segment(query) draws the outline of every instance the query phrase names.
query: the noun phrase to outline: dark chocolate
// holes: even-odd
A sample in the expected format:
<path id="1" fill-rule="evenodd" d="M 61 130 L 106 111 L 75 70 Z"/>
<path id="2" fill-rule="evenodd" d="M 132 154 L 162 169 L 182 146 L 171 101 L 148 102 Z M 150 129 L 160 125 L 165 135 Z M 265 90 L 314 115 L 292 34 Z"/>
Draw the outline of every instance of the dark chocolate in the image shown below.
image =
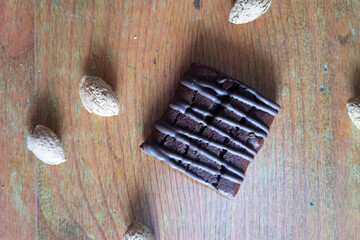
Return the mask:
<path id="1" fill-rule="evenodd" d="M 148 140 L 141 145 L 141 149 L 146 153 L 163 161 L 173 168 L 183 173 L 196 181 L 208 186 L 226 196 L 230 198 L 234 197 L 243 181 L 248 164 L 252 161 L 264 142 L 269 132 L 269 128 L 280 107 L 243 84 L 209 67 L 199 64 L 193 64 L 180 82 L 180 86 L 170 106 L 161 119 L 155 123 L 155 130 Z"/>

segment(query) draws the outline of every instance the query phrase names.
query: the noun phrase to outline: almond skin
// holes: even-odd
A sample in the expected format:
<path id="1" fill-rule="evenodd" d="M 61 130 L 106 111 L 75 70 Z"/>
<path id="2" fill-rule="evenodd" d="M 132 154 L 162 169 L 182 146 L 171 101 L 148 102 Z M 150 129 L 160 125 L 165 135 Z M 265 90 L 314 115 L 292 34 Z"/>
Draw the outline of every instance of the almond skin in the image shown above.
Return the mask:
<path id="1" fill-rule="evenodd" d="M 266 12 L 269 8 L 271 4 L 272 0 L 237 0 L 232 8 L 230 13 L 229 20 L 231 23 L 238 24 L 244 24 L 252 21 L 256 19 Z"/>
<path id="2" fill-rule="evenodd" d="M 61 145 L 60 141 L 57 136 L 53 131 L 46 127 L 41 125 L 37 125 L 34 129 L 29 135 L 27 139 L 27 145 L 29 150 L 33 152 L 38 159 L 47 164 L 53 165 L 57 165 L 66 161 L 65 157 L 65 153 L 63 148 Z"/>
<path id="3" fill-rule="evenodd" d="M 353 97 L 355 98 L 350 98 L 347 102 L 346 106 L 348 111 L 348 114 L 353 123 L 357 126 L 356 127 L 360 129 L 360 97 Z"/>
<path id="4" fill-rule="evenodd" d="M 109 85 L 105 81 L 98 77 L 92 76 L 84 76 L 81 81 L 79 87 L 79 92 L 82 103 L 89 113 L 93 113 L 100 116 L 108 117 L 118 115 L 120 108 L 120 104 L 118 99 L 115 93 Z"/>
<path id="5" fill-rule="evenodd" d="M 123 240 L 155 240 L 155 237 L 147 227 L 141 223 L 134 221 L 133 223 L 129 225 L 127 230 L 123 237 Z"/>

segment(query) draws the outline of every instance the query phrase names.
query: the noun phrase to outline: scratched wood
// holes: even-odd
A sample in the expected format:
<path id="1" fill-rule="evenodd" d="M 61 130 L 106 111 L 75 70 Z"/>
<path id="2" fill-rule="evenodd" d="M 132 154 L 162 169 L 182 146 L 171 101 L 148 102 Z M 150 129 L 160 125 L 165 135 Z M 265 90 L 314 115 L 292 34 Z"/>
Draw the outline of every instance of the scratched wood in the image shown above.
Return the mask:
<path id="1" fill-rule="evenodd" d="M 275 0 L 267 14 L 254 22 L 244 25 L 231 25 L 227 19 L 233 0 L 172 1 L 168 0 L 98 1 L 85 0 L 53 1 L 40 0 L 28 1 L 0 1 L 0 122 L 1 182 L 0 239 L 120 239 L 130 222 L 135 219 L 146 224 L 159 239 L 358 239 L 360 234 L 360 162 L 359 157 L 360 133 L 347 117 L 345 105 L 348 98 L 360 93 L 360 2 L 353 0 Z M 268 139 L 254 162 L 248 169 L 246 179 L 235 199 L 229 200 L 183 176 L 157 160 L 140 152 L 138 147 L 150 133 L 153 123 L 161 116 L 173 94 L 182 74 L 193 60 L 210 65 L 243 81 L 282 106 L 282 110 L 274 122 Z M 88 113 L 82 105 L 78 93 L 78 85 L 84 73 L 101 77 L 114 87 L 121 103 L 119 117 L 102 118 Z M 51 127 L 60 137 L 69 161 L 59 166 L 48 166 L 39 161 L 26 148 L 26 138 L 31 128 L 38 123 Z"/>

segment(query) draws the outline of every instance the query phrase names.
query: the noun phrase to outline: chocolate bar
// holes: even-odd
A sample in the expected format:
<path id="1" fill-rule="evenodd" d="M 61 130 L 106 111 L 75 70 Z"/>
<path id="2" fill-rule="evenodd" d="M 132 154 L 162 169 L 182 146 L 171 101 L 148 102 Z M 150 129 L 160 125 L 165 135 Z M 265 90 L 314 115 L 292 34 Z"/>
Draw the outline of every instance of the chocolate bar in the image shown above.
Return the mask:
<path id="1" fill-rule="evenodd" d="M 140 147 L 145 153 L 165 162 L 171 167 L 181 172 L 194 180 L 203 184 L 217 191 L 226 197 L 233 198 L 236 194 L 244 179 L 246 170 L 248 166 L 262 146 L 269 132 L 269 128 L 280 109 L 278 105 L 262 96 L 254 90 L 224 74 L 210 67 L 194 62 L 182 79 L 173 99 L 161 119 L 155 123 L 155 128 L 152 134 Z"/>

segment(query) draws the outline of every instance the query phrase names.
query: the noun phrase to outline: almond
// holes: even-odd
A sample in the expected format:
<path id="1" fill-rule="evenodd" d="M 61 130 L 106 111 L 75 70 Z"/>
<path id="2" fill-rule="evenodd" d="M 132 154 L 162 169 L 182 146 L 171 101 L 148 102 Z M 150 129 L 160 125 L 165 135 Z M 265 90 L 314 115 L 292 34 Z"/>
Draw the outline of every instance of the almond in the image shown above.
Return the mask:
<path id="1" fill-rule="evenodd" d="M 42 161 L 47 164 L 53 165 L 57 165 L 66 161 L 65 157 L 65 153 L 63 148 L 57 136 L 53 131 L 46 127 L 41 125 L 37 125 L 33 131 L 29 135 L 27 139 L 27 143 L 28 149 L 34 153 L 36 157 Z"/>
<path id="2" fill-rule="evenodd" d="M 237 0 L 232 8 L 230 13 L 229 20 L 231 23 L 238 24 L 242 24 L 250 22 L 256 19 L 266 12 L 269 8 L 271 4 L 272 0 Z"/>
<path id="3" fill-rule="evenodd" d="M 356 127 L 360 129 L 360 97 L 355 97 L 349 99 L 346 105 L 348 112 L 348 114 L 353 123 L 357 126 Z"/>
<path id="4" fill-rule="evenodd" d="M 123 240 L 155 240 L 155 237 L 147 227 L 141 223 L 134 221 L 133 223 L 129 225 L 127 230 L 123 237 Z"/>
<path id="5" fill-rule="evenodd" d="M 120 107 L 119 101 L 115 93 L 111 88 L 105 81 L 98 77 L 92 76 L 84 76 L 81 81 L 79 87 L 79 92 L 82 103 L 89 113 L 93 113 L 100 116 L 108 117 L 118 115 Z"/>

